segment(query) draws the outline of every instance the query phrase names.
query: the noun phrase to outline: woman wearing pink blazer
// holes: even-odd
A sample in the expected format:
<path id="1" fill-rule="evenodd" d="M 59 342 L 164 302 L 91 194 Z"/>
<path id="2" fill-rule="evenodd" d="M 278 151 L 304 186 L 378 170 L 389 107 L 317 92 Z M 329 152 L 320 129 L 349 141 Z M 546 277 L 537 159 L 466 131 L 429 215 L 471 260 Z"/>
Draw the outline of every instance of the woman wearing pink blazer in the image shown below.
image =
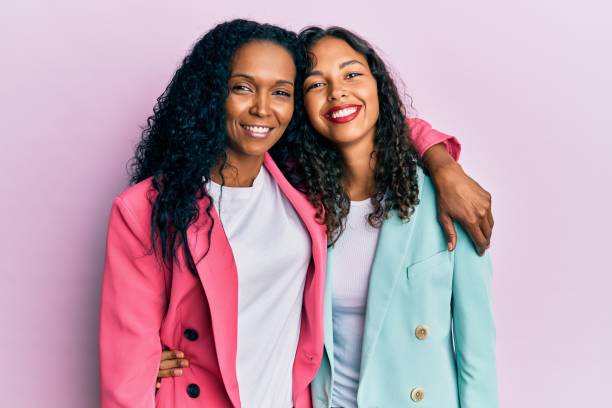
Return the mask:
<path id="1" fill-rule="evenodd" d="M 100 335 L 101 407 L 312 407 L 309 386 L 316 373 L 323 354 L 323 301 L 325 274 L 326 233 L 320 217 L 306 199 L 290 182 L 294 164 L 285 160 L 302 119 L 300 66 L 305 59 L 295 34 L 273 26 L 242 20 L 236 20 L 218 25 L 197 42 L 159 99 L 137 148 L 131 187 L 114 199 L 109 223 L 101 308 Z M 181 349 L 190 362 L 182 376 L 166 380 L 156 393 L 153 385 L 158 374 L 162 349 Z M 443 141 L 451 153 L 458 154 L 459 144 L 421 121 L 410 120 L 414 141 L 421 152 Z M 459 176 L 439 173 L 442 196 L 453 197 L 455 185 L 445 189 L 445 181 Z M 484 192 L 466 178 L 461 185 L 476 197 Z M 435 167 L 439 150 L 425 161 Z"/>

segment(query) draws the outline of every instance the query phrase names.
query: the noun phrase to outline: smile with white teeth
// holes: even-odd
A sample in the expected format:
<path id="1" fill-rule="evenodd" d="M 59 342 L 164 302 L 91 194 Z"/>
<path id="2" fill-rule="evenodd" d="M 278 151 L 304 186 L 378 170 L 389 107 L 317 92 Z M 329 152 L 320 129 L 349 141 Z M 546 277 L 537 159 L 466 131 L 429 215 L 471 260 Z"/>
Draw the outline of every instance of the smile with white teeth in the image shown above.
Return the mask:
<path id="1" fill-rule="evenodd" d="M 354 107 L 350 107 L 333 112 L 328 115 L 332 118 L 340 118 L 348 116 L 356 112 L 358 108 Z"/>
<path id="2" fill-rule="evenodd" d="M 251 133 L 263 135 L 269 133 L 272 129 L 273 128 L 267 127 L 257 126 L 241 125 L 241 127 L 242 127 Z"/>

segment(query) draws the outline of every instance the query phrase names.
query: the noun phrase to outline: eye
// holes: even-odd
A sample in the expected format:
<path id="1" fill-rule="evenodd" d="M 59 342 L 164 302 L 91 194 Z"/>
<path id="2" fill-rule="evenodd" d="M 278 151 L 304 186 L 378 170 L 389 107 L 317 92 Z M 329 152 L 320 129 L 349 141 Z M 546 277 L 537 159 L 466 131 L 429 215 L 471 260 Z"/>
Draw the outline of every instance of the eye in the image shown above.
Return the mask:
<path id="1" fill-rule="evenodd" d="M 313 89 L 315 89 L 324 86 L 324 83 L 320 82 L 316 82 L 314 83 L 313 83 L 308 86 L 307 85 L 306 92 L 307 92 Z"/>
<path id="2" fill-rule="evenodd" d="M 252 92 L 252 91 L 248 86 L 244 85 L 235 85 L 231 87 L 233 91 L 242 92 Z"/>
<path id="3" fill-rule="evenodd" d="M 278 91 L 274 91 L 273 95 L 276 95 L 286 97 L 291 97 L 291 94 L 289 92 L 282 90 L 276 90 Z"/>
<path id="4" fill-rule="evenodd" d="M 346 76 L 347 79 L 351 79 L 360 76 L 364 75 L 358 72 L 349 72 Z"/>

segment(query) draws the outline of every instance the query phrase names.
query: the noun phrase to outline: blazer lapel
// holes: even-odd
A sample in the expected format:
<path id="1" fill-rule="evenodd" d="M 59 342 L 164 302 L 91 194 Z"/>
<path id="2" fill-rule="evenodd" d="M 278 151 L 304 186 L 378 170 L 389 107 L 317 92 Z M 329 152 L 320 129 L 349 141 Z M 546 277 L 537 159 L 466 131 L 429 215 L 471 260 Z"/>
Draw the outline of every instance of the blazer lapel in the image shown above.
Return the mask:
<path id="1" fill-rule="evenodd" d="M 327 263 L 325 283 L 324 306 L 324 333 L 325 351 L 327 354 L 329 362 L 330 362 L 331 374 L 333 377 L 334 369 L 334 341 L 333 332 L 332 287 L 333 265 L 333 246 L 327 249 Z"/>
<path id="2" fill-rule="evenodd" d="M 362 349 L 362 358 L 360 372 L 360 378 L 362 382 L 367 375 L 368 366 L 373 356 L 376 345 L 392 295 L 399 278 L 404 276 L 399 272 L 403 271 L 404 261 L 410 246 L 414 230 L 412 221 L 418 212 L 418 206 L 409 223 L 402 221 L 394 210 L 387 220 L 385 220 L 381 229 L 370 277 L 366 310 L 364 334 Z M 421 191 L 423 183 L 423 177 L 419 172 L 419 191 Z"/>
<path id="3" fill-rule="evenodd" d="M 238 284 L 237 270 L 233 254 L 217 213 L 214 207 L 210 210 L 214 222 L 210 239 L 210 248 L 207 254 L 203 257 L 208 247 L 208 218 L 203 207 L 200 219 L 205 221 L 191 228 L 188 237 L 189 243 L 200 279 L 204 289 L 210 309 L 213 334 L 220 370 L 226 390 L 234 407 L 240 407 L 240 401 L 236 370 L 237 340 Z M 202 204 L 206 205 L 204 199 Z"/>

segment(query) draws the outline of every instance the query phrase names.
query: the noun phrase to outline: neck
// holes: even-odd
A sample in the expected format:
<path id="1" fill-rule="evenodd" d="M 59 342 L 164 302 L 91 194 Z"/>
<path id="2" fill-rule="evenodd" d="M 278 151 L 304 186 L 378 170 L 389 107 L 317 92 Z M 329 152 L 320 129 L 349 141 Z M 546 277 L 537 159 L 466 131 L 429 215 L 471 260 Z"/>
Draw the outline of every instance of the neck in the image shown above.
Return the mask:
<path id="1" fill-rule="evenodd" d="M 222 169 L 220 162 L 212 169 L 210 177 L 215 183 L 224 185 L 228 187 L 251 187 L 255 179 L 259 173 L 264 161 L 264 155 L 260 156 L 250 156 L 237 154 L 228 150 L 226 151 L 227 157 L 227 163 Z"/>
<path id="2" fill-rule="evenodd" d="M 343 164 L 344 172 L 343 181 L 344 187 L 349 197 L 353 201 L 361 201 L 373 196 L 376 190 L 375 175 L 376 158 L 374 154 L 374 138 L 372 134 L 371 137 L 364 137 L 359 140 L 349 144 L 338 146 L 343 159 Z"/>

